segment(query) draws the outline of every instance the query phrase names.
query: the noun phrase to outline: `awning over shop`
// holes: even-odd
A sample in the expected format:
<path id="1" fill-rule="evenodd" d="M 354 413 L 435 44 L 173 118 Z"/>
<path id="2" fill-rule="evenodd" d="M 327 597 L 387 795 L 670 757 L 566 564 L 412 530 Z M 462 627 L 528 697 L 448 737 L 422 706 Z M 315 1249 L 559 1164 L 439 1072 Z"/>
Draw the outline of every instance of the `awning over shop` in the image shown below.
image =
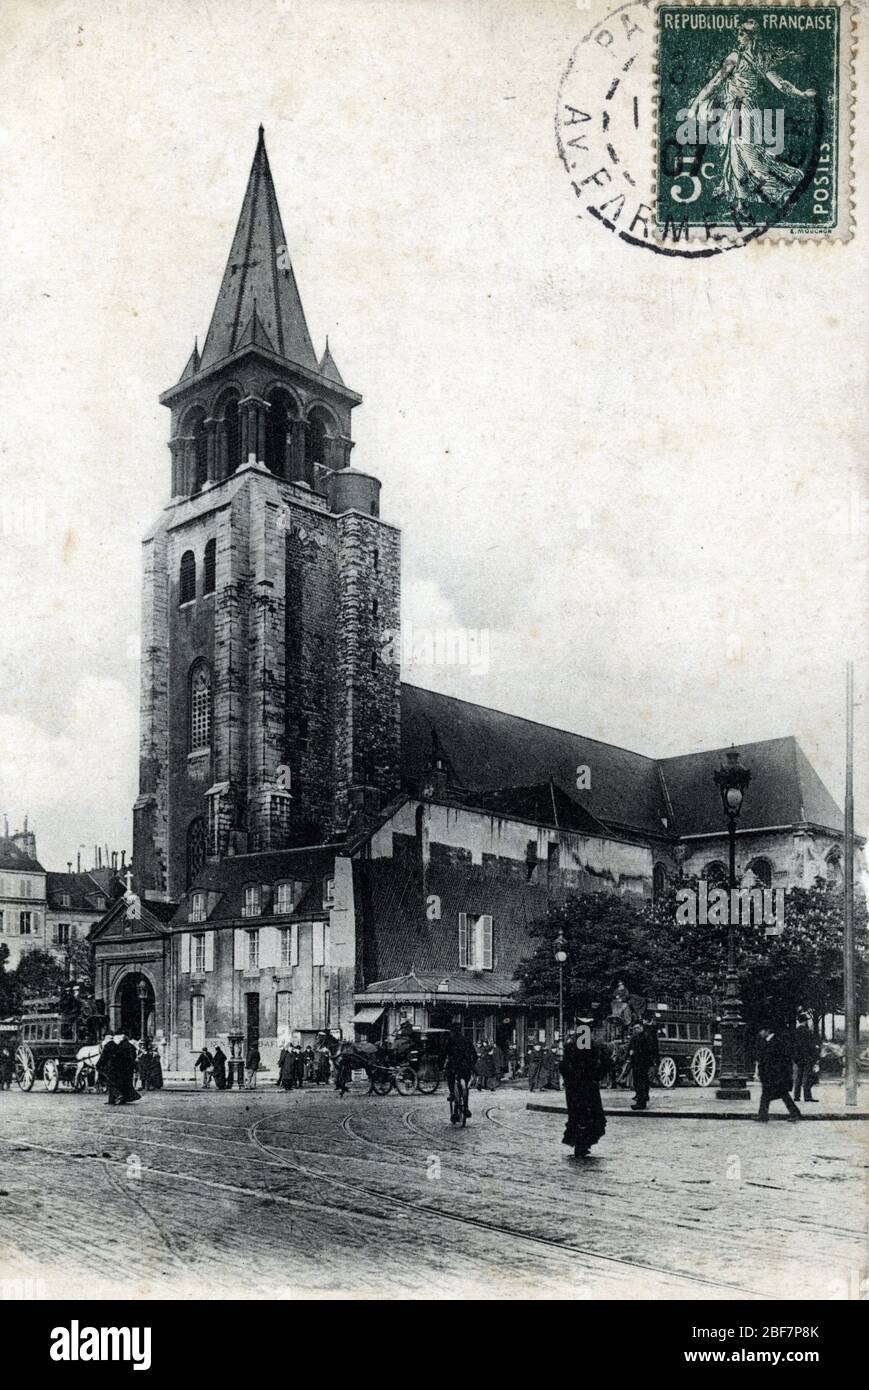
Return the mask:
<path id="1" fill-rule="evenodd" d="M 384 1012 L 384 1007 L 364 1007 L 353 1017 L 353 1024 L 372 1024 L 377 1022 L 382 1016 Z"/>

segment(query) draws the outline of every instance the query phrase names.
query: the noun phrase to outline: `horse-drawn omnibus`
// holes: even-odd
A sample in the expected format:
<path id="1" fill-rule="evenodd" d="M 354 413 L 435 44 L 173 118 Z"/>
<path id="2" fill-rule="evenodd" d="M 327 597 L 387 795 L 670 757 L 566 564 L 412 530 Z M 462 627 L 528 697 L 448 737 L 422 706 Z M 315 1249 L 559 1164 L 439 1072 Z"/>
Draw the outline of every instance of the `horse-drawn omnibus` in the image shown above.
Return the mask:
<path id="1" fill-rule="evenodd" d="M 19 1016 L 14 1061 L 15 1078 L 22 1091 L 30 1091 L 37 1080 L 41 1081 L 46 1091 L 54 1094 L 62 1083 L 80 1091 L 97 1085 L 96 1063 L 108 1021 L 104 1013 L 95 1010 L 54 1008 L 40 1004 L 33 1005 Z"/>
<path id="2" fill-rule="evenodd" d="M 705 995 L 687 996 L 660 995 L 656 1000 L 637 1000 L 632 1004 L 622 1003 L 618 1013 L 611 1013 L 598 1031 L 598 1039 L 609 1051 L 613 1059 L 611 1078 L 621 1077 L 623 1084 L 633 1084 L 630 1075 L 623 1068 L 632 1024 L 654 1019 L 658 1040 L 659 1060 L 651 1081 L 669 1090 L 681 1082 L 704 1088 L 712 1084 L 720 1068 L 720 1037 L 713 998 Z"/>

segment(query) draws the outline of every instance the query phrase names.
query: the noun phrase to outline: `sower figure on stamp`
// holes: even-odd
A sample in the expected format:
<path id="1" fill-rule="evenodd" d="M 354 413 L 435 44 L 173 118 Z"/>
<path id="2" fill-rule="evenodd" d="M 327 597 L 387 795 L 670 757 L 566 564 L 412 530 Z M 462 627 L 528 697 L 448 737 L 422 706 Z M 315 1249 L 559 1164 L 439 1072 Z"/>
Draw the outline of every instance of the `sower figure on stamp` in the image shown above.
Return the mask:
<path id="1" fill-rule="evenodd" d="M 587 1156 L 589 1149 L 604 1135 L 606 1124 L 600 1093 L 600 1080 L 607 1063 L 605 1051 L 591 1040 L 591 1018 L 579 1019 L 576 1034 L 568 1039 L 560 1065 L 560 1071 L 563 1078 L 568 1118 L 562 1142 L 573 1147 L 575 1158 Z"/>
<path id="2" fill-rule="evenodd" d="M 757 1119 L 761 1122 L 768 1122 L 770 1101 L 781 1098 L 788 1111 L 788 1120 L 795 1121 L 801 1118 L 801 1113 L 792 1098 L 790 1092 L 793 1081 L 793 1051 L 785 1033 L 765 1027 L 760 1032 L 758 1068 L 762 1089 Z"/>
<path id="3" fill-rule="evenodd" d="M 802 182 L 804 171 L 778 158 L 778 145 L 762 143 L 757 137 L 758 128 L 763 129 L 764 112 L 771 106 L 770 86 L 790 97 L 807 99 L 815 97 L 814 89 L 801 90 L 772 70 L 770 63 L 774 55 L 763 52 L 755 19 L 746 19 L 739 28 L 736 48 L 728 54 L 717 71 L 701 90 L 687 112 L 688 121 L 696 123 L 699 117 L 717 132 L 715 138 L 722 150 L 722 177 L 714 192 L 715 196 L 724 196 L 737 213 L 747 214 L 749 202 L 761 202 L 776 208 L 785 203 Z M 709 98 L 720 89 L 722 109 L 705 110 Z"/>

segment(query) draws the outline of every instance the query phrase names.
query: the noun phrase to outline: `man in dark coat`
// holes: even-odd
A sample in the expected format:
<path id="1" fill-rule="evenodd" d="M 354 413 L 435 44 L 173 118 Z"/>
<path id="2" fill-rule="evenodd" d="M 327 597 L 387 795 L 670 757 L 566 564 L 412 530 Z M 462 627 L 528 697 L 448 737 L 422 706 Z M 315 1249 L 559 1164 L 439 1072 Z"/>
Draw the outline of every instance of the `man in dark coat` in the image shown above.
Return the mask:
<path id="1" fill-rule="evenodd" d="M 226 1089 L 226 1055 L 218 1044 L 213 1055 L 213 1073 L 215 1084 L 217 1089 Z"/>
<path id="2" fill-rule="evenodd" d="M 5 1042 L 0 1045 L 0 1089 L 10 1089 L 14 1070 L 12 1050 Z"/>
<path id="3" fill-rule="evenodd" d="M 213 1072 L 213 1057 L 207 1047 L 203 1047 L 199 1055 L 194 1067 L 202 1073 L 202 1082 L 203 1088 L 209 1087 Z"/>
<path id="4" fill-rule="evenodd" d="M 140 1097 L 133 1084 L 133 1079 L 137 1061 L 137 1054 L 135 1046 L 130 1042 L 124 1033 L 115 1036 L 116 1050 L 114 1057 L 114 1066 L 117 1087 L 120 1093 L 120 1105 L 138 1101 Z"/>
<path id="5" fill-rule="evenodd" d="M 789 1040 L 784 1032 L 765 1027 L 760 1033 L 760 1041 L 758 1057 L 758 1069 L 762 1089 L 757 1119 L 761 1122 L 768 1122 L 770 1101 L 781 1098 L 787 1108 L 789 1120 L 795 1121 L 801 1118 L 801 1113 L 792 1098 L 790 1092 L 793 1081 L 793 1051 Z"/>
<path id="6" fill-rule="evenodd" d="M 652 1041 L 647 1030 L 642 1023 L 638 1022 L 633 1027 L 626 1054 L 625 1066 L 630 1066 L 633 1075 L 635 1098 L 630 1108 L 634 1110 L 645 1110 L 649 1100 L 649 1074 L 657 1049 L 657 1044 Z"/>
<path id="7" fill-rule="evenodd" d="M 794 1097 L 796 1101 L 802 1100 L 808 1103 L 818 1103 L 811 1093 L 815 1080 L 815 1069 L 820 1053 L 820 1049 L 810 1030 L 807 1016 L 801 1015 L 798 1020 L 794 1041 L 793 1056 L 795 1067 Z"/>
<path id="8" fill-rule="evenodd" d="M 601 1100 L 599 1082 L 606 1065 L 606 1057 L 603 1050 L 591 1040 L 591 1019 L 579 1020 L 578 1032 L 568 1039 L 560 1065 L 560 1071 L 563 1078 L 568 1118 L 562 1142 L 574 1148 L 574 1156 L 578 1158 L 586 1156 L 589 1150 L 605 1133 L 606 1123 Z"/>
<path id="9" fill-rule="evenodd" d="M 106 1086 L 108 1094 L 107 1105 L 115 1105 L 121 1102 L 122 1096 L 118 1081 L 118 1046 L 113 1037 L 109 1035 L 104 1042 L 97 1063 L 97 1073 Z"/>

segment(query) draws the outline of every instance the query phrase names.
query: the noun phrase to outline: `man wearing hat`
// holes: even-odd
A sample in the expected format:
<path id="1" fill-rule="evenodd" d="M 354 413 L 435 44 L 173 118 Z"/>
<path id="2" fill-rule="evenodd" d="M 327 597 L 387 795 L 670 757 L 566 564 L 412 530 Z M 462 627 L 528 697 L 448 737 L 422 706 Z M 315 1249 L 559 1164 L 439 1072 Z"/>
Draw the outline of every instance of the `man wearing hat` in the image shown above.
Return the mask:
<path id="1" fill-rule="evenodd" d="M 586 1157 L 590 1149 L 605 1133 L 606 1123 L 601 1100 L 599 1085 L 606 1061 L 602 1048 L 592 1041 L 592 1018 L 588 1016 L 578 1019 L 576 1031 L 567 1042 L 560 1065 L 560 1071 L 563 1078 L 568 1118 L 562 1142 L 574 1148 L 574 1158 Z"/>
<path id="2" fill-rule="evenodd" d="M 815 1069 L 821 1052 L 811 1032 L 808 1017 L 802 1013 L 798 1018 L 794 1037 L 793 1056 L 795 1067 L 794 1100 L 812 1103 L 818 1103 L 811 1093 L 815 1080 Z"/>

